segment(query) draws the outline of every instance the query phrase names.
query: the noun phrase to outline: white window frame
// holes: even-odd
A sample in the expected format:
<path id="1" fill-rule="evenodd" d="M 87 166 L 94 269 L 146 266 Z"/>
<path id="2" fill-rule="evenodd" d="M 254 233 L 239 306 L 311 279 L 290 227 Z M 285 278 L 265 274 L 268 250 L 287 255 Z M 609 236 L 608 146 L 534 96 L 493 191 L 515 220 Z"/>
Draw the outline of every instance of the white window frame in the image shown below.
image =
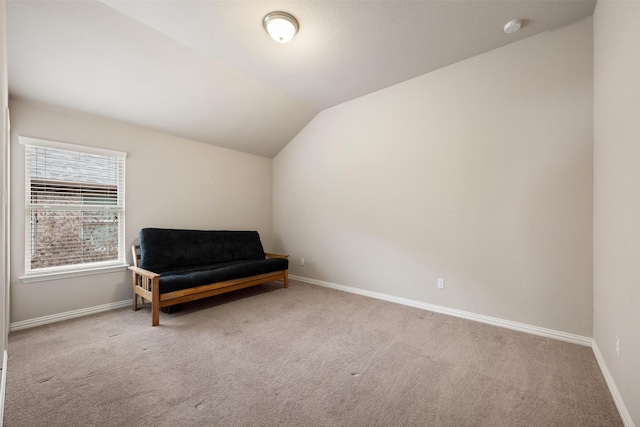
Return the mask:
<path id="1" fill-rule="evenodd" d="M 31 242 L 33 238 L 31 222 L 31 214 L 36 207 L 31 201 L 31 178 L 29 174 L 30 167 L 27 163 L 30 159 L 25 155 L 25 274 L 20 278 L 24 283 L 103 273 L 127 269 L 125 246 L 125 161 L 127 153 L 123 152 L 41 139 L 22 136 L 19 136 L 19 143 L 25 146 L 25 154 L 27 147 L 46 148 L 79 153 L 96 155 L 118 159 L 118 165 L 123 169 L 119 170 L 117 205 L 107 209 L 119 213 L 118 224 L 118 253 L 117 260 L 114 260 L 31 269 Z M 55 210 L 55 206 L 46 208 Z"/>

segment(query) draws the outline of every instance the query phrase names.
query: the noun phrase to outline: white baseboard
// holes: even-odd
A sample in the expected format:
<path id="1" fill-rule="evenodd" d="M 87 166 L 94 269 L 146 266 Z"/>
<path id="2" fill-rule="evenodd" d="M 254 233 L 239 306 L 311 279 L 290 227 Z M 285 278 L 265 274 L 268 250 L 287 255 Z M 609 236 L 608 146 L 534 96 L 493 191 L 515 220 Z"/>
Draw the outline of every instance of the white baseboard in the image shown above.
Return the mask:
<path id="1" fill-rule="evenodd" d="M 10 324 L 10 331 L 16 331 L 52 323 L 84 316 L 124 307 L 132 305 L 132 299 L 111 303 L 101 305 L 92 307 L 84 308 L 67 312 L 55 314 L 27 320 L 15 322 Z"/>
<path id="2" fill-rule="evenodd" d="M 0 387 L 0 427 L 3 426 L 4 407 L 5 395 L 6 386 L 7 366 L 8 354 L 6 350 L 3 352 L 2 373 Z"/>
<path id="3" fill-rule="evenodd" d="M 618 389 L 605 361 L 599 349 L 595 340 L 593 340 L 592 347 L 595 357 L 609 389 L 622 420 L 625 427 L 636 427 Z"/>
<path id="4" fill-rule="evenodd" d="M 555 339 L 585 346 L 591 347 L 592 343 L 592 338 L 540 327 L 511 321 L 450 308 L 381 293 L 332 283 L 289 274 L 289 277 L 294 280 L 335 289 L 361 295 L 396 303 L 425 310 L 479 322 L 536 335 Z"/>

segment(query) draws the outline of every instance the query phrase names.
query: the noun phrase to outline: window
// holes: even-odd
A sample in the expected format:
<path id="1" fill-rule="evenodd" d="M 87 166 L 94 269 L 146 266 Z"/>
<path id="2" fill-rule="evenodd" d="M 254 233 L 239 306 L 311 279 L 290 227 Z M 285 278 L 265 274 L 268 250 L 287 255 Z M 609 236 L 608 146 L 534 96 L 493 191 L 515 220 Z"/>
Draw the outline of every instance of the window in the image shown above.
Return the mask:
<path id="1" fill-rule="evenodd" d="M 124 178 L 126 153 L 24 137 L 20 137 L 20 143 L 25 145 L 25 277 L 92 270 L 125 265 L 124 234 Z"/>

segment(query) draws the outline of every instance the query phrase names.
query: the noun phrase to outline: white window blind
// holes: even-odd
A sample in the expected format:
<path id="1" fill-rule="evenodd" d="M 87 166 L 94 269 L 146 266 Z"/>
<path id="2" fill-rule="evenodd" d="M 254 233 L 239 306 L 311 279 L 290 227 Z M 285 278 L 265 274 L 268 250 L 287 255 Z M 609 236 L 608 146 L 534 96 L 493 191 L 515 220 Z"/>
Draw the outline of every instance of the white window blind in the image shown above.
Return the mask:
<path id="1" fill-rule="evenodd" d="M 77 271 L 114 265 L 125 264 L 124 233 L 125 208 L 124 203 L 125 161 L 126 153 L 23 137 L 20 137 L 20 143 L 25 145 L 25 276 L 68 271 Z"/>

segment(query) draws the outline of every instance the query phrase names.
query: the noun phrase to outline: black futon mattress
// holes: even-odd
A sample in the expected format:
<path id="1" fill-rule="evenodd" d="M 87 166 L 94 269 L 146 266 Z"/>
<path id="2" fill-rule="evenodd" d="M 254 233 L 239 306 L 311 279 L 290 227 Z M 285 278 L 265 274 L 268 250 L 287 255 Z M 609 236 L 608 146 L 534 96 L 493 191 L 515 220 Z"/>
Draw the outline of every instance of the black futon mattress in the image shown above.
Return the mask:
<path id="1" fill-rule="evenodd" d="M 244 278 L 256 275 L 276 272 L 288 269 L 288 260 L 281 258 L 266 259 L 259 235 L 257 231 L 186 230 L 153 228 L 145 228 L 140 231 L 140 267 L 153 272 L 160 274 L 159 286 L 161 294 L 224 281 Z"/>

